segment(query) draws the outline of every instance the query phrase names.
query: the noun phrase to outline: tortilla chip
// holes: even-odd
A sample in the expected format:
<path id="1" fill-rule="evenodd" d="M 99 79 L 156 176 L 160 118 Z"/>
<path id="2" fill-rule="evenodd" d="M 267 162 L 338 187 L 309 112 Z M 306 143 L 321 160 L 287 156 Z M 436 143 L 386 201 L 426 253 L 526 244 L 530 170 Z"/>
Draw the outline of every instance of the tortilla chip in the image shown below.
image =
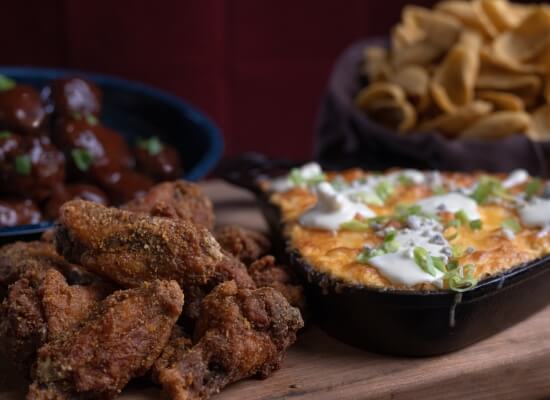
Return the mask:
<path id="1" fill-rule="evenodd" d="M 459 135 L 476 121 L 482 117 L 488 115 L 493 109 L 492 104 L 484 101 L 475 101 L 461 108 L 450 114 L 443 114 L 430 120 L 424 122 L 418 126 L 418 130 L 424 132 L 434 131 L 442 134 L 447 137 L 452 138 L 459 136 Z"/>
<path id="2" fill-rule="evenodd" d="M 543 141 L 550 140 L 550 104 L 546 104 L 535 111 L 532 116 L 532 128 L 529 135 L 533 140 L 539 141 Z"/>
<path id="3" fill-rule="evenodd" d="M 431 93 L 434 100 L 442 110 L 449 113 L 453 112 L 459 107 L 465 106 L 473 100 L 475 84 L 479 69 L 479 47 L 481 43 L 479 36 L 471 32 L 467 32 L 463 34 L 460 42 L 453 47 L 435 73 L 431 86 Z"/>
<path id="4" fill-rule="evenodd" d="M 520 63 L 531 60 L 537 56 L 546 46 L 550 41 L 550 10 L 543 7 L 538 7 L 530 14 L 514 29 L 500 34 L 495 40 L 492 45 L 494 53 L 501 59 L 510 60 Z"/>
<path id="5" fill-rule="evenodd" d="M 526 112 L 499 111 L 488 115 L 480 119 L 464 131 L 460 136 L 463 139 L 471 138 L 488 139 L 497 139 L 518 133 L 525 134 L 530 130 L 531 124 L 531 117 Z"/>
<path id="6" fill-rule="evenodd" d="M 525 105 L 522 99 L 515 95 L 510 93 L 488 90 L 482 90 L 477 93 L 477 97 L 482 100 L 486 101 L 492 104 L 495 110 L 504 111 L 522 111 L 525 109 Z"/>
<path id="7" fill-rule="evenodd" d="M 377 103 L 384 100 L 392 100 L 397 103 L 405 101 L 405 93 L 402 88 L 395 84 L 382 82 L 376 82 L 361 90 L 356 97 L 356 103 L 360 109 L 367 110 Z"/>
<path id="8" fill-rule="evenodd" d="M 430 78 L 426 68 L 416 65 L 408 65 L 400 69 L 389 77 L 389 81 L 401 87 L 409 98 L 412 98 L 418 101 L 426 96 L 428 91 L 428 86 Z"/>

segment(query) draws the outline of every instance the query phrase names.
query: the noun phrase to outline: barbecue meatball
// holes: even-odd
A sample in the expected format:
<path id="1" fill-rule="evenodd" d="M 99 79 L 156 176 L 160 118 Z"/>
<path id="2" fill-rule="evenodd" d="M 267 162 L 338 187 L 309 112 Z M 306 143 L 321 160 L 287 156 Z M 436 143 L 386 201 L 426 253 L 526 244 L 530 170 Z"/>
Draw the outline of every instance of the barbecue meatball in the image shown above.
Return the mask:
<path id="1" fill-rule="evenodd" d="M 63 150 L 68 160 L 70 177 L 89 178 L 93 173 L 93 169 L 107 165 L 112 169 L 119 170 L 125 168 L 131 168 L 134 164 L 128 147 L 123 137 L 114 131 L 102 126 L 94 117 L 88 116 L 81 118 L 62 118 L 58 120 L 53 135 L 53 140 L 56 145 Z"/>
<path id="2" fill-rule="evenodd" d="M 2 199 L 0 202 L 0 227 L 7 227 L 25 224 L 34 224 L 40 222 L 41 218 L 41 213 L 33 201 L 29 199 L 24 200 L 16 199 Z"/>
<path id="3" fill-rule="evenodd" d="M 149 139 L 138 141 L 133 153 L 135 158 L 138 169 L 156 181 L 173 180 L 179 178 L 182 173 L 181 161 L 178 152 L 174 147 L 162 142 L 156 136 Z"/>
<path id="4" fill-rule="evenodd" d="M 46 97 L 54 113 L 59 116 L 73 117 L 75 114 L 99 116 L 101 111 L 102 93 L 98 86 L 87 80 L 76 77 L 59 79 L 52 82 L 43 92 L 43 97 Z"/>
<path id="5" fill-rule="evenodd" d="M 6 90 L 0 92 L 0 129 L 9 129 L 25 133 L 35 133 L 40 130 L 46 118 L 46 112 L 39 94 L 33 87 L 25 85 L 18 85 Z"/>
<path id="6" fill-rule="evenodd" d="M 123 170 L 113 169 L 109 164 L 92 169 L 92 178 L 102 189 L 106 191 L 113 203 L 118 204 L 125 203 L 137 197 L 142 196 L 153 186 L 153 181 L 144 175 L 129 169 L 121 169 Z"/>
<path id="7" fill-rule="evenodd" d="M 77 198 L 98 203 L 104 205 L 109 205 L 109 200 L 105 192 L 95 186 L 87 184 L 68 184 L 66 185 L 61 185 L 54 190 L 44 209 L 44 213 L 48 219 L 57 219 L 60 206 L 67 201 Z"/>
<path id="8" fill-rule="evenodd" d="M 52 145 L 47 137 L 42 136 L 38 137 L 26 138 L 16 150 L 11 152 L 7 158 L 3 161 L 0 173 L 0 183 L 5 193 L 15 196 L 30 198 L 39 201 L 43 200 L 51 194 L 52 189 L 62 183 L 65 177 L 65 159 L 63 155 L 56 147 Z"/>

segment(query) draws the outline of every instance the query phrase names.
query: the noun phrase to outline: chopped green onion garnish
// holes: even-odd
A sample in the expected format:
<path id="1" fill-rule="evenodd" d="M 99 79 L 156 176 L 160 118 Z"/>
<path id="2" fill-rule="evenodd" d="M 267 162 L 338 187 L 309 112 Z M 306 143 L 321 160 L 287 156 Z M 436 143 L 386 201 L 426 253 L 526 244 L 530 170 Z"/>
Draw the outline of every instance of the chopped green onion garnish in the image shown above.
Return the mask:
<path id="1" fill-rule="evenodd" d="M 517 220 L 515 219 L 507 219 L 503 221 L 501 225 L 503 229 L 507 229 L 515 233 L 519 232 L 521 230 L 521 226 Z"/>
<path id="2" fill-rule="evenodd" d="M 469 219 L 466 213 L 462 210 L 460 210 L 454 214 L 456 220 L 457 219 L 461 224 L 466 225 L 469 223 Z"/>
<path id="3" fill-rule="evenodd" d="M 479 219 L 475 220 L 470 221 L 470 229 L 475 230 L 481 230 L 483 226 L 482 221 Z"/>
<path id="4" fill-rule="evenodd" d="M 369 259 L 373 258 L 374 257 L 380 256 L 385 254 L 384 250 L 381 248 L 377 248 L 373 249 L 366 249 L 364 250 L 357 256 L 356 261 L 360 263 L 367 263 Z"/>
<path id="5" fill-rule="evenodd" d="M 309 178 L 304 178 L 299 168 L 293 168 L 289 174 L 289 178 L 292 183 L 297 186 L 308 185 L 315 185 L 324 181 L 326 181 L 326 175 L 322 173 L 313 177 Z"/>
<path id="6" fill-rule="evenodd" d="M 433 276 L 437 276 L 437 270 L 434 265 L 433 258 L 429 254 L 427 250 L 421 247 L 414 247 L 413 253 L 414 259 L 417 265 L 421 267 L 422 270 Z"/>
<path id="7" fill-rule="evenodd" d="M 491 177 L 485 176 L 480 178 L 479 182 L 475 190 L 471 196 L 478 204 L 484 204 L 488 201 L 493 197 L 501 198 L 509 200 L 513 198 L 503 187 L 501 181 Z"/>
<path id="8" fill-rule="evenodd" d="M 398 176 L 398 182 L 403 186 L 404 186 L 408 187 L 413 185 L 414 184 L 413 180 L 409 177 L 403 174 Z"/>
<path id="9" fill-rule="evenodd" d="M 155 136 L 154 136 L 147 139 L 139 140 L 137 144 L 138 147 L 148 151 L 149 155 L 154 156 L 160 153 L 163 149 L 163 145 L 159 138 Z"/>
<path id="10" fill-rule="evenodd" d="M 0 74 L 0 91 L 5 91 L 11 89 L 16 86 L 16 82 L 11 79 L 5 76 Z"/>
<path id="11" fill-rule="evenodd" d="M 382 249 L 387 253 L 393 253 L 399 250 L 399 243 L 395 240 L 397 235 L 397 231 L 391 231 L 385 236 L 383 246 L 382 244 Z"/>
<path id="12" fill-rule="evenodd" d="M 98 124 L 99 121 L 98 120 L 93 114 L 87 114 L 85 118 L 87 123 L 90 125 L 94 126 Z"/>
<path id="13" fill-rule="evenodd" d="M 446 188 L 441 185 L 439 185 L 432 188 L 432 193 L 435 195 L 441 195 L 447 193 Z"/>
<path id="14" fill-rule="evenodd" d="M 463 256 L 465 252 L 464 248 L 461 246 L 457 245 L 453 245 L 451 246 L 452 254 L 453 258 L 459 258 Z"/>
<path id="15" fill-rule="evenodd" d="M 368 205 L 383 206 L 384 204 L 384 200 L 380 198 L 380 197 L 377 193 L 371 192 L 358 192 L 360 193 L 356 193 L 354 197 L 355 199 Z"/>
<path id="16" fill-rule="evenodd" d="M 369 230 L 371 225 L 367 222 L 356 220 L 351 220 L 340 225 L 340 229 L 358 232 L 364 232 Z"/>
<path id="17" fill-rule="evenodd" d="M 0 139 L 4 139 L 8 138 L 13 134 L 9 131 L 5 130 L 1 131 L 0 132 Z"/>
<path id="18" fill-rule="evenodd" d="M 528 199 L 530 199 L 534 196 L 539 193 L 543 186 L 542 181 L 538 178 L 534 178 L 526 185 L 525 192 Z"/>
<path id="19" fill-rule="evenodd" d="M 451 290 L 459 292 L 463 292 L 471 289 L 477 285 L 478 280 L 472 276 L 475 269 L 475 266 L 472 264 L 468 264 L 461 267 L 458 267 L 448 272 L 445 277 Z"/>
<path id="20" fill-rule="evenodd" d="M 441 257 L 434 257 L 432 256 L 433 265 L 439 270 L 444 273 L 447 272 L 445 263 Z"/>
<path id="21" fill-rule="evenodd" d="M 376 185 L 374 189 L 379 198 L 384 202 L 392 195 L 394 191 L 394 187 L 393 186 L 389 181 L 383 180 Z"/>
<path id="22" fill-rule="evenodd" d="M 31 173 L 32 167 L 32 161 L 30 155 L 24 154 L 26 155 L 21 155 L 16 157 L 15 160 L 15 169 L 18 174 L 23 175 L 28 175 Z"/>
<path id="23" fill-rule="evenodd" d="M 81 171 L 87 171 L 93 163 L 93 156 L 88 150 L 79 148 L 71 149 L 71 155 L 74 162 L 77 168 Z"/>

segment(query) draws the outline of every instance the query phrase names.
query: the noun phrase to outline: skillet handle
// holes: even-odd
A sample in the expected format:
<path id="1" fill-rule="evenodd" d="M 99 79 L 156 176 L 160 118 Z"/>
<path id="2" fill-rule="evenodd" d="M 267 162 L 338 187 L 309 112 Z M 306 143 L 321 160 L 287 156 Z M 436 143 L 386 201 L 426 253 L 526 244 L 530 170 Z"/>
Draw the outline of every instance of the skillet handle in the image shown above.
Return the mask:
<path id="1" fill-rule="evenodd" d="M 291 160 L 271 159 L 259 153 L 246 153 L 234 158 L 223 160 L 215 171 L 214 175 L 221 178 L 230 183 L 246 189 L 258 195 L 261 191 L 257 183 L 258 179 L 274 177 L 288 172 L 288 170 L 303 163 Z"/>

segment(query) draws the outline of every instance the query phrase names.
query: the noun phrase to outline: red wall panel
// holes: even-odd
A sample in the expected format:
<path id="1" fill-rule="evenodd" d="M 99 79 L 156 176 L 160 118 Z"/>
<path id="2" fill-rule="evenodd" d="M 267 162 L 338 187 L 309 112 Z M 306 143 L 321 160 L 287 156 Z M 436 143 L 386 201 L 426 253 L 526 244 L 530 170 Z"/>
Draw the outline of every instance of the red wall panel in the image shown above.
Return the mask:
<path id="1" fill-rule="evenodd" d="M 5 38 L 0 56 L 0 64 L 25 64 L 70 67 L 112 74 L 149 83 L 171 91 L 199 107 L 214 119 L 225 133 L 227 155 L 254 150 L 278 157 L 308 158 L 311 153 L 314 123 L 321 96 L 332 66 L 339 53 L 353 41 L 366 35 L 385 33 L 398 18 L 403 1 L 333 0 L 329 1 L 301 0 L 167 0 L 160 2 L 111 1 L 107 0 L 84 1 L 54 0 L 50 1 L 2 1 L 2 15 L 9 15 L 0 26 L 0 35 Z M 414 3 L 433 3 L 428 0 Z"/>

